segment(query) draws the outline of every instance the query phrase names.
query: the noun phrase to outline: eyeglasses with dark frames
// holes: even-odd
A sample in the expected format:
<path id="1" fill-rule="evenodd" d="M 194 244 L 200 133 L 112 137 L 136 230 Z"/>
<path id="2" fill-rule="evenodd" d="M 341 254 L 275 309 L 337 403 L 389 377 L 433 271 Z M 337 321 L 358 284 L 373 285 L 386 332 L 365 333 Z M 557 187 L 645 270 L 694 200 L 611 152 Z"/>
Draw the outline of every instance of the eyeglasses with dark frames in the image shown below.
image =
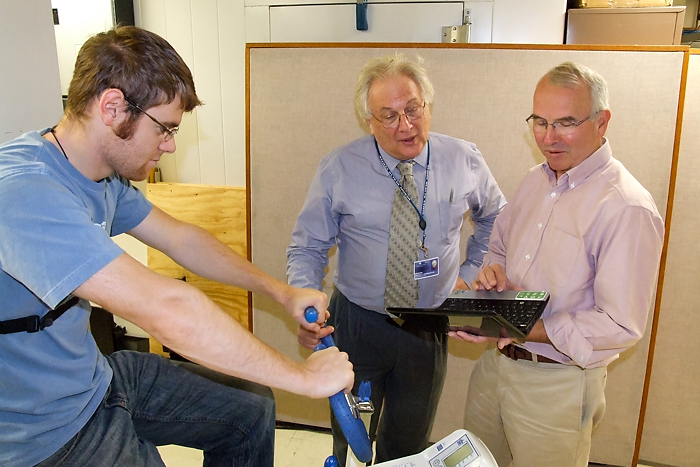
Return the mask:
<path id="1" fill-rule="evenodd" d="M 403 113 L 392 112 L 385 116 L 377 117 L 371 114 L 385 129 L 392 129 L 398 127 L 402 116 L 404 117 L 409 124 L 421 118 L 424 114 L 426 103 L 424 100 L 423 103 L 418 105 L 414 105 L 406 108 Z"/>
<path id="2" fill-rule="evenodd" d="M 146 116 L 158 125 L 159 125 L 163 132 L 165 142 L 170 140 L 177 134 L 179 130 L 179 126 L 169 128 L 161 122 L 152 116 L 131 100 L 124 94 L 122 93 L 125 100 L 128 103 Z"/>

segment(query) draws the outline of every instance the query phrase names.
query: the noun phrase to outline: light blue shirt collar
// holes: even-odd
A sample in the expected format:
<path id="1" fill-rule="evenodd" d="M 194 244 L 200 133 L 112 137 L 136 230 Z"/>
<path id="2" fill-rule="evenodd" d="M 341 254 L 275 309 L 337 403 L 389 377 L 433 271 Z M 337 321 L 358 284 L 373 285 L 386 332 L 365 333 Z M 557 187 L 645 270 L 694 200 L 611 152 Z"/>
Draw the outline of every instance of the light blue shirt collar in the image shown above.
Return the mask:
<path id="1" fill-rule="evenodd" d="M 399 163 L 403 161 L 395 158 L 386 152 L 377 142 L 377 147 L 379 147 L 380 152 L 390 170 L 394 171 Z M 428 145 L 427 141 L 421 152 L 418 156 L 413 159 L 419 165 L 424 168 L 426 167 L 427 161 Z"/>

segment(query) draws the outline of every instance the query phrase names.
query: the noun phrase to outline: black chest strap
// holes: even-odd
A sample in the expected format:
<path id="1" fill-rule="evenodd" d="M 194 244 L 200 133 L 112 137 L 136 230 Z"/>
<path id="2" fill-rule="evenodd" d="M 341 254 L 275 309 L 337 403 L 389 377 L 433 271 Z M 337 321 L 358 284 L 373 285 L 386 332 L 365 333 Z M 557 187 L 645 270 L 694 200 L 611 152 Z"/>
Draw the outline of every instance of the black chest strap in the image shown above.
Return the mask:
<path id="1" fill-rule="evenodd" d="M 73 297 L 61 304 L 55 309 L 48 312 L 42 317 L 35 315 L 3 321 L 0 321 L 0 334 L 8 334 L 22 332 L 34 333 L 44 329 L 52 325 L 54 321 L 60 317 L 65 311 L 74 306 L 80 301 L 79 297 Z"/>

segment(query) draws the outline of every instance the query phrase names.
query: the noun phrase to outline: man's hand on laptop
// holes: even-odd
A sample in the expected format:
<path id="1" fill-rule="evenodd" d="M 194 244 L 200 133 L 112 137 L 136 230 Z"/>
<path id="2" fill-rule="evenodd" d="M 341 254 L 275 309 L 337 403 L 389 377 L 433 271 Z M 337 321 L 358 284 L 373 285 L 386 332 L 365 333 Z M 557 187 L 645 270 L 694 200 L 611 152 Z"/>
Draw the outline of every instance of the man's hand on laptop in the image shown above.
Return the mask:
<path id="1" fill-rule="evenodd" d="M 483 267 L 479 272 L 476 280 L 472 282 L 472 290 L 496 290 L 497 292 L 501 292 L 505 290 L 514 290 L 519 291 L 524 289 L 512 283 L 507 277 L 503 267 L 499 264 L 491 264 Z"/>
<path id="2" fill-rule="evenodd" d="M 512 283 L 508 279 L 502 266 L 498 264 L 494 264 L 485 266 L 480 270 L 477 279 L 471 283 L 472 290 L 495 290 L 499 292 L 506 290 L 514 290 L 519 291 L 524 289 Z M 449 331 L 448 335 L 457 339 L 474 343 L 479 343 L 496 342 L 499 348 L 502 348 L 517 340 L 510 337 L 493 337 L 481 336 L 462 331 Z"/>

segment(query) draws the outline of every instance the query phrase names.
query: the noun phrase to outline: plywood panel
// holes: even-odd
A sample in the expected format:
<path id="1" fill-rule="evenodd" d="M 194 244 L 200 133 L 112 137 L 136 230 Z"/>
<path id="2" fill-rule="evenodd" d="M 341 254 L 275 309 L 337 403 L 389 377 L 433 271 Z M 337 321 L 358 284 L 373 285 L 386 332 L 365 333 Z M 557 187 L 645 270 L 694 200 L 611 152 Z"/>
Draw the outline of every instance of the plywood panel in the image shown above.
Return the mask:
<path id="1" fill-rule="evenodd" d="M 697 205 L 700 193 L 700 85 L 700 53 L 689 56 L 688 74 L 673 212 L 663 292 L 645 420 L 639 459 L 677 466 L 700 466 L 700 444 L 697 440 L 700 429 L 700 361 L 695 358 L 700 327 L 700 302 L 697 298 L 697 285 L 700 280 L 700 250 L 698 246 L 698 233 L 700 229 L 700 212 Z"/>
<path id="2" fill-rule="evenodd" d="M 245 256 L 247 248 L 246 205 L 246 189 L 237 187 L 211 186 L 184 184 L 156 183 L 147 185 L 147 197 L 156 206 L 177 219 L 203 227 L 238 253 Z M 249 328 L 248 311 L 248 294 L 245 290 L 205 279 L 186 270 L 159 251 L 148 247 L 148 267 L 163 275 L 174 278 L 182 278 L 202 291 L 218 305 L 245 327 Z M 162 348 L 152 337 L 151 350 L 162 354 Z"/>
<path id="3" fill-rule="evenodd" d="M 610 86 L 612 117 L 608 134 L 614 154 L 652 194 L 663 216 L 666 208 L 673 155 L 679 93 L 685 49 L 586 49 L 570 47 L 445 46 L 373 45 L 366 47 L 340 45 L 288 47 L 276 45 L 249 48 L 249 179 L 251 211 L 252 262 L 279 279 L 285 280 L 286 261 L 285 250 L 294 224 L 319 161 L 333 149 L 364 134 L 354 114 L 352 99 L 357 72 L 369 58 L 401 50 L 411 55 L 421 54 L 436 91 L 432 115 L 432 130 L 477 143 L 507 199 L 529 168 L 543 160 L 524 120 L 532 112 L 532 95 L 537 81 L 549 68 L 569 59 L 581 62 L 603 74 Z M 606 416 L 594 436 L 591 461 L 615 465 L 630 465 L 633 455 L 649 342 L 649 328 L 642 341 L 609 367 Z M 470 372 L 485 347 L 454 341 L 449 346 L 448 374 L 432 438 L 437 439 L 461 427 Z M 254 331 L 260 338 L 292 358 L 302 359 L 309 353 L 295 342 L 295 323 L 273 302 L 257 295 L 253 297 Z M 277 390 L 278 419 L 327 426 L 328 410 L 326 401 L 311 401 Z M 330 293 L 334 264 L 332 259 L 324 289 Z"/>

